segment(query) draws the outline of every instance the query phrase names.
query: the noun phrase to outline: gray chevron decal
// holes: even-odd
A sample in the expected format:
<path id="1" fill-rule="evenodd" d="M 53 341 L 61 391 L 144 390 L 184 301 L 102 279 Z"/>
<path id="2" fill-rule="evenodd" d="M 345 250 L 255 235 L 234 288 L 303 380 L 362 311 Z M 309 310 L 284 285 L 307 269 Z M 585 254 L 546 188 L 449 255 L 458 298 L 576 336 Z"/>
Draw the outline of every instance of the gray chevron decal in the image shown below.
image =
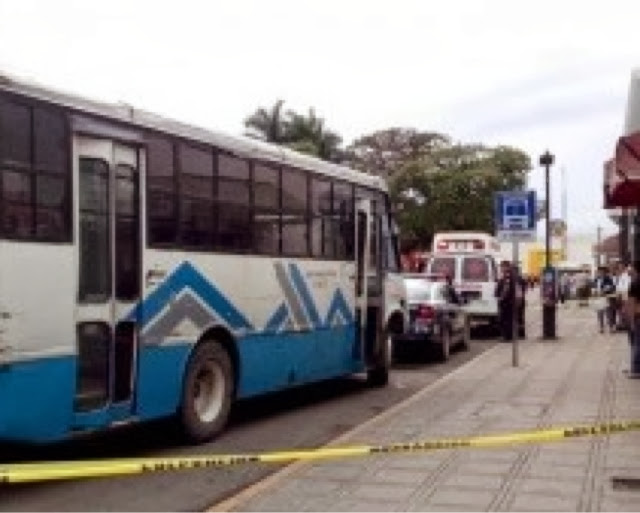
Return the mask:
<path id="1" fill-rule="evenodd" d="M 215 322 L 226 325 L 224 321 L 214 313 L 205 308 L 202 304 L 193 297 L 190 292 L 186 292 L 173 302 L 169 303 L 169 310 L 163 315 L 152 325 L 144 331 L 141 337 L 142 344 L 160 344 L 164 338 L 170 336 L 173 330 L 184 320 L 188 319 L 201 330 Z"/>

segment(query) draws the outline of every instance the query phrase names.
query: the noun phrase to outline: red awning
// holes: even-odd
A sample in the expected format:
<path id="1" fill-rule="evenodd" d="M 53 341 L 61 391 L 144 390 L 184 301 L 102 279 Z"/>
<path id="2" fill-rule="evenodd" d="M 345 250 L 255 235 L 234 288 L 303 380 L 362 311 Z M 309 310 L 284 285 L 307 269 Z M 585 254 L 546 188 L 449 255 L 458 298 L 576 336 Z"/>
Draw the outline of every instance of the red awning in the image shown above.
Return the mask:
<path id="1" fill-rule="evenodd" d="M 615 158 L 604 163 L 604 208 L 624 208 L 640 206 L 640 131 L 627 136 L 620 137 L 617 143 Z"/>

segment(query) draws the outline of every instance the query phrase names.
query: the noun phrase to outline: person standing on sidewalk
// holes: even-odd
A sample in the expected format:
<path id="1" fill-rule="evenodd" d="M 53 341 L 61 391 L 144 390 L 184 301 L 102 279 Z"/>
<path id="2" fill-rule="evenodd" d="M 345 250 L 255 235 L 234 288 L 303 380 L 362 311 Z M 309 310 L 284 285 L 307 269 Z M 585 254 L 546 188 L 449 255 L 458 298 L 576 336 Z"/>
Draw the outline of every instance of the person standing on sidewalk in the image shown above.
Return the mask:
<path id="1" fill-rule="evenodd" d="M 631 282 L 631 266 L 622 262 L 619 262 L 618 281 L 616 284 L 616 306 L 618 315 L 617 316 L 617 324 L 616 329 L 619 331 L 627 331 L 629 327 L 626 318 L 624 307 Z"/>
<path id="2" fill-rule="evenodd" d="M 604 334 L 605 322 L 605 318 L 611 334 L 615 328 L 615 320 L 614 316 L 615 312 L 615 285 L 607 267 L 602 266 L 598 268 L 598 274 L 595 281 L 594 286 L 597 295 L 596 304 L 596 308 L 600 332 Z"/>
<path id="3" fill-rule="evenodd" d="M 516 300 L 516 286 L 514 281 L 510 262 L 503 260 L 500 264 L 501 276 L 496 286 L 495 295 L 498 301 L 498 312 L 501 335 L 504 341 L 512 341 L 514 336 L 513 329 L 513 319 Z"/>
<path id="4" fill-rule="evenodd" d="M 631 350 L 630 367 L 628 377 L 634 379 L 640 379 L 640 262 L 635 262 L 630 269 L 631 285 L 630 283 L 626 304 L 626 316 L 629 327 L 629 341 Z"/>

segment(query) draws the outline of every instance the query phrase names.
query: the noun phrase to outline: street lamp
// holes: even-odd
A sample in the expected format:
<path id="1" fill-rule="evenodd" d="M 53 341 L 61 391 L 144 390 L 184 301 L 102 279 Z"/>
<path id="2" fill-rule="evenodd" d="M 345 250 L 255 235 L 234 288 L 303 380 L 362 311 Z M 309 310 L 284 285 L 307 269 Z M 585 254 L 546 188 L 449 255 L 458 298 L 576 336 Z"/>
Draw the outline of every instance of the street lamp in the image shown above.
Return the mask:
<path id="1" fill-rule="evenodd" d="M 539 162 L 545 169 L 545 268 L 543 273 L 542 280 L 543 324 L 543 339 L 556 339 L 556 278 L 551 264 L 550 213 L 550 205 L 551 201 L 550 188 L 550 168 L 554 161 L 554 156 L 547 150 L 540 158 Z"/>

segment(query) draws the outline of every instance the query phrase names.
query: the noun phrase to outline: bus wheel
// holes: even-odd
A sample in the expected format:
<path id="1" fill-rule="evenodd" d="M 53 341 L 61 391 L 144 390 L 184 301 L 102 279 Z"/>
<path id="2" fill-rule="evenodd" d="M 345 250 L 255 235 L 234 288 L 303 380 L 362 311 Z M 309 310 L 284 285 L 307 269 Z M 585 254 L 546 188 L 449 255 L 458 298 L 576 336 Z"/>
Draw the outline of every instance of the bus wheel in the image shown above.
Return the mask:
<path id="1" fill-rule="evenodd" d="M 204 343 L 197 346 L 189 360 L 184 381 L 181 406 L 179 415 L 182 427 L 185 434 L 190 440 L 197 443 L 209 440 L 221 431 L 226 423 L 231 405 L 234 379 L 232 363 L 226 351 L 218 343 Z"/>
<path id="2" fill-rule="evenodd" d="M 392 336 L 388 333 L 384 333 L 385 340 L 384 353 L 380 364 L 375 367 L 368 370 L 367 373 L 367 381 L 370 386 L 379 387 L 387 386 L 389 379 L 389 370 L 391 365 L 393 346 Z"/>

